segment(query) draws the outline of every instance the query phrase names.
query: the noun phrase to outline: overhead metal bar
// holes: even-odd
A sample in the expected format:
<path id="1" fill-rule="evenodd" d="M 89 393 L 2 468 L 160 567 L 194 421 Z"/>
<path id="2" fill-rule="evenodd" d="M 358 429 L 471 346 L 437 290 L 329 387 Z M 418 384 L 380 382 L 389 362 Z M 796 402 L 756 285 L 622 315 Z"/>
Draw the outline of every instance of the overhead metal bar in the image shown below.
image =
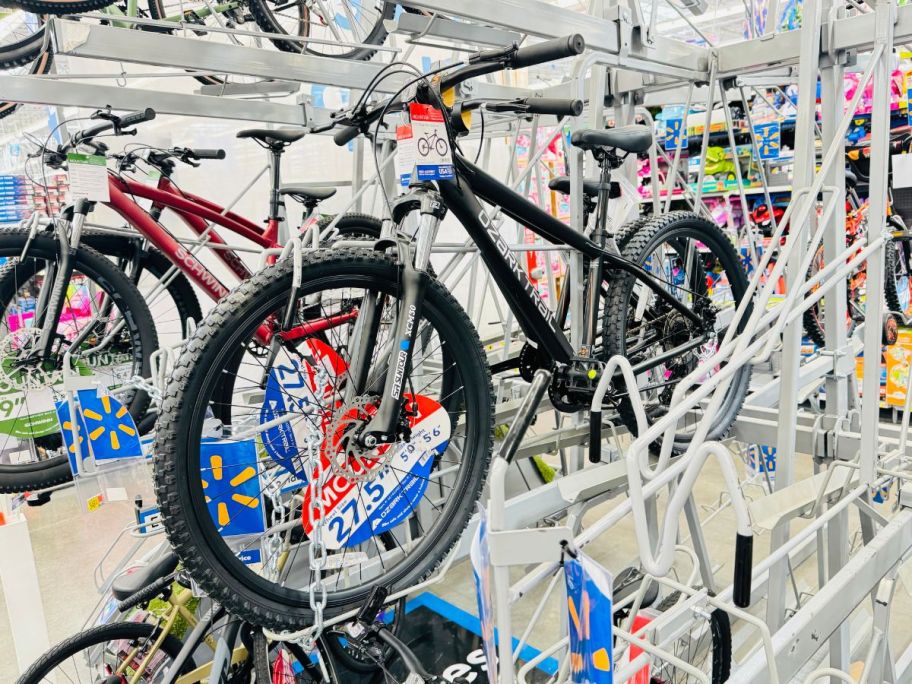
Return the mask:
<path id="1" fill-rule="evenodd" d="M 390 33 L 402 34 L 422 40 L 428 37 L 440 38 L 475 45 L 507 46 L 522 39 L 521 35 L 515 31 L 478 25 L 456 21 L 436 15 L 432 17 L 402 11 L 397 18 L 383 22 Z"/>
<path id="2" fill-rule="evenodd" d="M 306 54 L 300 54 L 187 38 L 149 31 L 133 31 L 111 26 L 95 25 L 53 17 L 48 24 L 56 52 L 67 56 L 130 62 L 214 73 L 234 74 L 274 80 L 334 85 L 343 88 L 364 88 L 383 67 L 382 63 L 337 59 Z M 404 75 L 393 74 L 378 85 L 377 92 L 392 93 L 402 87 L 408 78 Z"/>
<path id="3" fill-rule="evenodd" d="M 240 75 L 274 81 L 333 85 L 342 88 L 363 89 L 384 67 L 383 63 L 339 59 L 305 54 L 297 54 L 224 43 L 218 43 L 148 31 L 133 31 L 111 26 L 95 25 L 53 17 L 48 24 L 57 54 L 95 59 L 131 62 L 211 73 Z M 472 83 L 476 97 L 505 98 L 525 97 L 531 93 L 530 89 L 496 85 L 475 79 Z M 376 92 L 389 95 L 399 90 L 410 77 L 404 74 L 392 74 L 377 85 Z"/>
<path id="4" fill-rule="evenodd" d="M 447 15 L 463 17 L 480 23 L 509 28 L 518 32 L 544 38 L 554 38 L 576 33 L 584 37 L 589 48 L 599 51 L 624 56 L 623 67 L 628 69 L 662 74 L 662 67 L 708 75 L 709 48 L 654 36 L 647 45 L 639 39 L 638 32 L 626 35 L 621 25 L 626 23 L 631 26 L 632 17 L 622 15 L 623 19 L 602 18 L 579 12 L 569 11 L 565 8 L 538 0 L 404 0 L 401 4 Z M 622 7 L 621 12 L 629 12 Z"/>
<path id="5" fill-rule="evenodd" d="M 307 124 L 304 106 L 189 94 L 179 94 L 135 88 L 48 79 L 35 76 L 12 76 L 0 74 L 0 90 L 6 100 L 25 103 L 98 108 L 108 105 L 117 110 L 140 110 L 152 105 L 158 113 L 249 121 L 295 126 L 302 126 Z M 136 36 L 142 33 L 112 29 Z"/>
<path id="6" fill-rule="evenodd" d="M 717 47 L 721 77 L 736 77 L 745 73 L 798 63 L 801 31 L 797 30 L 763 36 L 759 38 Z M 869 13 L 830 21 L 824 24 L 821 37 L 821 51 L 834 53 L 847 50 L 864 51 L 872 49 L 875 43 L 875 13 Z M 900 43 L 912 39 L 912 4 L 895 8 L 894 43 Z"/>

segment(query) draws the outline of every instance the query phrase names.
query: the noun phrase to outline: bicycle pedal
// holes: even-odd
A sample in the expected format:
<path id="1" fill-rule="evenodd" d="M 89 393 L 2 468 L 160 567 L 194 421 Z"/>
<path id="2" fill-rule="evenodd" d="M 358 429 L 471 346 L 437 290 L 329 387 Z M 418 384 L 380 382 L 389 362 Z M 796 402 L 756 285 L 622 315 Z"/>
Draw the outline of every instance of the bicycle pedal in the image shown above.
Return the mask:
<path id="1" fill-rule="evenodd" d="M 37 492 L 35 493 L 29 493 L 25 498 L 26 505 L 30 507 L 37 507 L 45 505 L 51 501 L 52 492 Z"/>

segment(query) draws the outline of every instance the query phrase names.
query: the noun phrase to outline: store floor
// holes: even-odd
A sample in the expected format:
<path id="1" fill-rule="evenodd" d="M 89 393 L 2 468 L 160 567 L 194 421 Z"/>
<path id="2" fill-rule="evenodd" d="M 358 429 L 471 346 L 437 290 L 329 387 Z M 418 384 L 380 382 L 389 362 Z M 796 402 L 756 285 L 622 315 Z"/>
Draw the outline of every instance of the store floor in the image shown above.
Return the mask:
<path id="1" fill-rule="evenodd" d="M 132 502 L 110 503 L 91 513 L 81 511 L 77 491 L 73 488 L 55 493 L 51 504 L 26 511 L 38 571 L 50 641 L 55 643 L 78 631 L 89 618 L 98 599 L 93 578 L 97 564 L 121 529 L 133 519 Z M 735 524 L 731 509 L 727 507 L 703 525 L 713 561 L 719 567 L 716 575 L 721 587 L 730 583 Z M 637 557 L 632 524 L 628 519 L 585 550 L 615 573 Z M 475 593 L 468 564 L 462 563 L 451 570 L 446 580 L 429 590 L 449 603 L 470 613 L 476 613 Z M 912 601 L 901 583 L 895 597 L 891 639 L 897 654 L 912 640 Z M 702 518 L 709 516 L 725 486 L 714 462 L 708 462 L 695 491 Z M 6 609 L 0 593 L 0 682 L 13 682 L 17 673 Z M 560 620 L 557 597 L 551 599 L 530 637 L 531 644 L 538 648 L 545 648 L 558 637 Z M 514 634 L 518 636 L 524 630 L 537 601 L 527 598 L 514 610 Z M 796 571 L 797 582 L 802 589 L 816 587 L 816 563 L 811 560 Z M 615 505 L 617 500 L 596 507 L 586 515 L 585 522 L 589 523 Z M 769 544 L 765 534 L 755 541 L 755 561 L 767 553 Z M 128 537 L 115 546 L 110 558 L 118 559 L 127 551 L 132 541 Z M 810 459 L 799 459 L 796 478 L 811 475 Z M 850 540 L 856 535 L 858 517 L 852 512 Z M 753 610 L 761 616 L 766 603 L 760 601 Z M 682 572 L 687 572 L 686 563 L 681 563 Z M 793 528 L 798 529 L 804 521 L 798 521 Z M 518 568 L 514 574 L 517 578 L 522 573 Z M 688 534 L 682 526 L 682 535 Z"/>

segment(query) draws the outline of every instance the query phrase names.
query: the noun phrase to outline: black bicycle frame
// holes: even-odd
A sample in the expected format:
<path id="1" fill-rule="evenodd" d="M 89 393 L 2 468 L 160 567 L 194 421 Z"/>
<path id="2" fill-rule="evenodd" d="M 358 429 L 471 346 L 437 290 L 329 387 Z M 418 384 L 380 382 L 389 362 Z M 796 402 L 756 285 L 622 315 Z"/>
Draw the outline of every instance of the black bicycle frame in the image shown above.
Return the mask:
<path id="1" fill-rule="evenodd" d="M 542 347 L 550 358 L 559 363 L 568 363 L 576 354 L 548 305 L 543 301 L 481 204 L 479 198 L 500 209 L 506 215 L 553 244 L 567 245 L 590 259 L 602 258 L 605 267 L 627 272 L 646 285 L 670 306 L 695 323 L 703 323 L 701 319 L 674 296 L 653 275 L 618 254 L 603 249 L 584 235 L 555 218 L 464 158 L 456 155 L 456 180 L 437 182 L 446 206 L 459 220 L 478 247 L 481 256 L 512 310 L 526 337 Z"/>
<path id="2" fill-rule="evenodd" d="M 569 364 L 577 355 L 561 328 L 554 313 L 542 299 L 479 201 L 479 197 L 492 205 L 499 206 L 505 214 L 552 243 L 566 245 L 580 252 L 590 260 L 602 259 L 604 266 L 630 273 L 686 318 L 700 325 L 703 321 L 669 292 L 648 272 L 617 254 L 601 248 L 594 242 L 544 211 L 460 156 L 455 154 L 456 179 L 437 182 L 442 205 L 454 214 L 475 242 L 484 261 L 528 339 L 541 347 L 555 363 Z M 388 368 L 382 404 L 361 434 L 362 444 L 370 448 L 379 443 L 389 443 L 395 439 L 401 410 L 401 390 L 411 359 L 423 297 L 423 276 L 409 262 L 403 264 L 401 287 L 402 310 L 409 313 L 400 317 L 394 337 L 400 350 Z M 691 341 L 680 350 L 670 350 L 650 360 L 650 365 L 656 365 L 695 345 Z M 422 215 L 432 211 L 422 203 Z M 426 199 L 430 190 L 417 190 Z M 414 195 L 407 203 L 414 205 Z M 436 198 L 431 204 L 439 208 Z"/>

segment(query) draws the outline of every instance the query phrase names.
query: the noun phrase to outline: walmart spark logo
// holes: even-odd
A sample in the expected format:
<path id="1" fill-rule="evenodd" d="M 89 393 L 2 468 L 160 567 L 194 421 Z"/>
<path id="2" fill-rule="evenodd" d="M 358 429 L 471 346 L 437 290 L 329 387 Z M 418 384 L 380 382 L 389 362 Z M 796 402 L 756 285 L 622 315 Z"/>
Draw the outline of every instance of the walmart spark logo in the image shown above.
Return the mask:
<path id="1" fill-rule="evenodd" d="M 580 552 L 577 557 L 566 559 L 564 565 L 568 610 L 570 624 L 570 666 L 573 682 L 580 684 L 611 684 L 613 680 L 612 641 L 612 580 L 609 572 Z"/>
<path id="2" fill-rule="evenodd" d="M 75 422 L 78 442 L 83 460 L 92 458 L 97 461 L 138 457 L 144 456 L 135 422 L 126 407 L 110 394 L 99 394 L 97 390 L 87 389 L 78 391 L 75 398 L 76 411 Z M 70 414 L 69 406 L 65 400 L 56 403 L 57 415 L 64 443 L 67 449 L 73 471 L 76 472 L 75 455 L 77 451 L 73 436 L 74 419 Z"/>
<path id="3" fill-rule="evenodd" d="M 265 521 L 261 497 L 261 489 L 255 444 L 253 439 L 241 442 L 213 441 L 203 442 L 200 447 L 201 483 L 210 515 L 222 536 L 235 536 L 261 533 L 265 531 Z"/>
<path id="4" fill-rule="evenodd" d="M 127 408 L 110 395 L 103 394 L 99 397 L 96 392 L 89 390 L 80 393 L 79 401 L 84 422 L 88 431 L 88 439 L 96 460 L 129 456 L 140 456 L 142 451 L 136 426 Z"/>

